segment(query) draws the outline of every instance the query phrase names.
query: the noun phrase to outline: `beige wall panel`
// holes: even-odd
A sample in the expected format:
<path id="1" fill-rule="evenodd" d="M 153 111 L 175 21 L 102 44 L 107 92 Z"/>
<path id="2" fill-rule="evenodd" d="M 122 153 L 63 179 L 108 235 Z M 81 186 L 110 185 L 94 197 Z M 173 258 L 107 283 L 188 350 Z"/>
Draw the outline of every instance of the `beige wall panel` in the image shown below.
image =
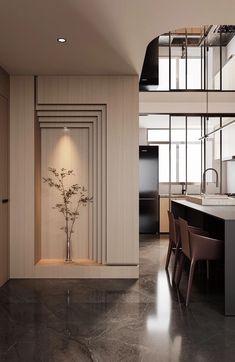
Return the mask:
<path id="1" fill-rule="evenodd" d="M 107 110 L 107 226 L 107 264 L 138 264 L 138 169 L 138 77 L 134 76 L 57 76 L 40 76 L 38 79 L 38 104 L 107 104 Z"/>
<path id="2" fill-rule="evenodd" d="M 0 287 L 8 280 L 9 276 L 9 216 L 8 218 L 9 212 L 8 205 L 7 203 L 5 204 L 0 204 L 0 235 Z"/>
<path id="3" fill-rule="evenodd" d="M 0 168 L 0 198 L 8 198 L 9 194 L 8 195 L 9 185 L 9 179 L 8 175 L 9 171 L 9 124 L 8 113 L 9 115 L 8 108 L 8 100 L 1 96 L 0 97 Z"/>
<path id="4" fill-rule="evenodd" d="M 135 116 L 138 106 L 135 91 L 135 86 L 134 78 L 132 83 L 124 78 L 120 85 L 115 90 L 113 97 L 115 101 L 113 113 L 109 112 L 108 106 L 107 125 L 107 136 L 108 193 L 107 197 L 108 201 L 108 230 L 107 259 L 109 264 L 118 264 L 123 261 L 127 263 L 134 264 L 139 262 L 139 247 L 138 243 L 139 237 L 138 233 L 139 207 L 138 195 L 139 191 L 138 154 L 139 131 L 138 124 L 138 114 Z"/>
<path id="5" fill-rule="evenodd" d="M 34 195 L 35 188 L 34 179 L 34 81 L 33 76 L 12 76 L 10 82 L 10 277 L 28 277 L 32 276 L 34 265 Z"/>
<path id="6" fill-rule="evenodd" d="M 0 177 L 0 286 L 4 284 L 8 280 L 9 274 L 9 210 L 8 203 L 2 203 L 2 199 L 9 199 L 9 133 L 8 100 L 0 95 L 0 170 L 1 168 Z"/>
<path id="7" fill-rule="evenodd" d="M 106 105 L 107 115 L 102 111 L 102 117 L 107 118 L 107 127 L 102 132 L 102 139 L 105 140 L 102 155 L 107 155 L 107 190 L 106 185 L 106 178 L 103 178 L 102 192 L 107 200 L 107 225 L 102 221 L 102 227 L 107 229 L 107 249 L 101 249 L 107 254 L 104 258 L 108 264 L 115 264 L 121 266 L 93 266 L 77 266 L 73 268 L 57 265 L 41 266 L 35 263 L 35 253 L 37 262 L 40 258 L 40 248 L 34 244 L 35 232 L 35 200 L 35 176 L 38 172 L 35 168 L 35 145 L 34 138 L 36 137 L 34 119 L 34 78 L 29 76 L 11 76 L 11 83 L 11 169 L 10 197 L 11 201 L 10 216 L 11 226 L 10 231 L 11 253 L 11 277 L 19 278 L 24 277 L 115 277 L 138 277 L 138 269 L 135 265 L 139 264 L 138 255 L 138 76 L 101 77 L 38 77 L 38 103 L 49 103 L 54 104 L 56 109 L 60 103 L 64 109 L 75 104 L 84 105 L 84 110 L 96 107 L 96 105 Z M 102 169 L 106 167 L 106 162 L 102 162 Z M 102 245 L 105 246 L 106 240 L 102 239 Z"/>
<path id="8" fill-rule="evenodd" d="M 129 81 L 129 91 L 130 89 L 130 85 L 135 79 L 136 89 L 136 97 L 138 98 L 138 76 L 39 76 L 37 80 L 37 87 L 38 91 L 37 96 L 37 103 L 40 104 L 81 104 L 103 104 L 114 103 L 119 99 L 122 92 L 124 79 L 127 78 Z M 115 94 L 118 98 L 112 99 Z"/>
<path id="9" fill-rule="evenodd" d="M 53 128 L 49 129 L 42 129 L 42 141 L 41 145 L 42 155 L 41 163 L 42 169 L 42 176 L 45 177 L 51 176 L 48 171 L 48 167 L 53 167 L 58 169 L 65 168 L 74 170 L 75 176 L 70 176 L 65 183 L 67 187 L 71 184 L 77 183 L 84 186 L 88 189 L 88 179 L 93 176 L 88 174 L 89 166 L 89 128 L 70 129 L 66 131 L 62 128 Z M 42 259 L 65 259 L 65 249 L 66 234 L 59 228 L 64 225 L 64 217 L 56 210 L 51 208 L 57 203 L 61 203 L 61 196 L 55 188 L 51 188 L 46 184 L 42 182 Z M 89 234 L 88 207 L 81 207 L 79 219 L 75 226 L 72 236 L 72 258 L 89 258 Z"/>

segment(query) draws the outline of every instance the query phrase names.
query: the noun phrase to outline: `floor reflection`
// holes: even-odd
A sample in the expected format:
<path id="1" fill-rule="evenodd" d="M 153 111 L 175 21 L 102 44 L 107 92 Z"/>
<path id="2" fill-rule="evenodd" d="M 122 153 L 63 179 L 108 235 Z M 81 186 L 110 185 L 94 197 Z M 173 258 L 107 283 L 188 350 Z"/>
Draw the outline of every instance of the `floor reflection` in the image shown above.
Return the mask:
<path id="1" fill-rule="evenodd" d="M 69 288 L 66 292 L 66 308 L 65 323 L 66 325 L 65 334 L 70 337 L 71 335 L 70 325 L 71 321 L 70 308 L 71 296 L 71 292 Z"/>
<path id="2" fill-rule="evenodd" d="M 151 338 L 152 341 L 160 340 L 161 348 L 161 352 L 158 354 L 162 356 L 161 358 L 165 358 L 166 362 L 168 360 L 180 361 L 182 337 L 177 335 L 172 338 L 170 334 L 170 327 L 172 307 L 172 303 L 171 294 L 169 280 L 166 270 L 160 270 L 157 276 L 156 291 L 156 297 L 155 314 L 152 314 L 147 317 L 146 324 L 148 332 L 148 338 Z"/>
<path id="3" fill-rule="evenodd" d="M 168 242 L 165 237 L 159 240 L 152 238 L 140 243 L 140 277 L 138 281 L 128 280 L 12 280 L 0 289 L 0 361 L 16 361 L 29 362 L 34 361 L 55 362 L 86 361 L 109 362 L 187 362 L 191 360 L 198 362 L 229 362 L 234 360 L 235 350 L 235 318 L 226 318 L 218 311 L 221 300 L 220 294 L 210 289 L 205 290 L 200 283 L 203 278 L 194 281 L 190 306 L 187 310 L 184 305 L 184 300 L 170 284 L 172 267 L 170 266 L 168 275 L 164 268 Z M 181 289 L 184 294 L 187 284 L 187 273 L 183 274 Z"/>
<path id="4" fill-rule="evenodd" d="M 169 326 L 171 315 L 171 297 L 165 271 L 160 271 L 157 276 L 157 280 L 156 289 L 157 289 L 156 296 L 156 314 L 152 315 L 147 318 L 147 328 L 149 332 L 166 332 L 169 330 Z"/>

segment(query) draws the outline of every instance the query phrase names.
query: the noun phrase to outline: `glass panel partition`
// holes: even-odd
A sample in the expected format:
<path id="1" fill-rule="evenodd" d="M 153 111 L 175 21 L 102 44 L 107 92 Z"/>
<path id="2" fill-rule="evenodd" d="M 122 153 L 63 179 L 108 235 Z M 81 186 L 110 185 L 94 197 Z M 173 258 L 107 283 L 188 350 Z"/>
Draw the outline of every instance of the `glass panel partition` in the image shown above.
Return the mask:
<path id="1" fill-rule="evenodd" d="M 210 134 L 204 140 L 204 153 L 205 151 L 204 160 L 205 164 L 204 166 L 205 170 L 211 168 L 216 171 L 206 171 L 206 192 L 214 194 L 220 192 L 219 186 L 216 187 L 216 173 L 218 176 L 218 180 L 220 181 L 221 170 L 220 153 L 220 132 L 216 132 L 211 134 L 210 133 L 214 131 L 220 127 L 220 117 L 210 117 L 205 119 L 204 125 L 205 129 L 205 134 Z"/>
<path id="2" fill-rule="evenodd" d="M 148 129 L 148 141 L 149 143 L 156 142 L 169 142 L 169 129 Z"/>
<path id="3" fill-rule="evenodd" d="M 171 145 L 171 171 L 170 180 L 171 182 L 186 183 L 186 146 L 185 148 L 186 142 L 186 117 L 172 116 L 171 117 L 170 139 Z"/>
<path id="4" fill-rule="evenodd" d="M 187 89 L 202 89 L 202 70 L 201 51 L 201 47 L 188 47 L 187 50 Z"/>
<path id="5" fill-rule="evenodd" d="M 202 165 L 201 147 L 202 147 L 201 141 L 199 139 L 201 136 L 201 117 L 187 117 L 187 194 L 196 194 L 200 193 Z"/>
<path id="6" fill-rule="evenodd" d="M 206 171 L 206 192 L 212 194 L 225 192 L 226 188 L 222 181 L 226 176 L 222 160 L 232 160 L 235 156 L 235 144 L 231 140 L 231 135 L 235 129 L 235 117 L 209 116 L 201 115 L 197 116 L 187 115 L 156 115 L 153 117 L 145 117 L 152 119 L 150 123 L 158 128 L 148 129 L 148 144 L 154 144 L 159 146 L 159 182 L 166 185 L 162 189 L 166 193 L 168 192 L 167 185 L 169 185 L 169 194 L 180 194 L 185 188 L 187 194 L 197 194 L 201 192 L 201 183 L 204 170 L 208 169 L 214 169 Z M 218 174 L 218 184 L 216 187 L 217 176 Z"/>
<path id="7" fill-rule="evenodd" d="M 231 39 L 231 41 L 226 45 L 228 46 L 221 48 L 223 49 L 222 56 L 222 70 L 222 89 L 225 90 L 234 90 L 235 88 L 235 71 L 234 73 L 235 65 L 235 37 Z M 225 42 L 224 37 L 226 36 L 223 34 L 221 34 L 222 40 L 222 42 Z"/>
<path id="8" fill-rule="evenodd" d="M 159 145 L 159 183 L 169 183 L 169 115 L 155 115 L 150 115 L 143 120 L 145 125 L 149 126 L 148 130 L 147 139 L 149 145 Z M 167 190 L 166 192 L 168 192 L 168 188 Z M 144 126 L 144 124 L 141 125 Z"/>
<path id="9" fill-rule="evenodd" d="M 212 25 L 208 26 L 201 26 L 193 28 L 178 29 L 178 30 L 161 35 L 158 39 L 159 48 L 158 49 L 158 63 L 159 85 L 154 89 L 158 91 L 185 90 L 235 90 L 235 72 L 233 71 L 235 67 L 235 26 L 231 25 Z"/>
<path id="10" fill-rule="evenodd" d="M 215 46 L 211 47 L 207 47 L 206 54 L 207 67 L 206 65 L 207 73 L 207 85 L 206 89 L 211 90 L 220 90 L 220 72 L 221 66 L 220 62 L 221 58 L 220 59 L 220 54 L 222 50 L 220 46 Z"/>
<path id="11" fill-rule="evenodd" d="M 222 119 L 222 124 L 223 126 L 228 125 L 223 129 L 222 136 L 222 142 L 223 146 L 222 153 L 222 159 L 225 160 L 231 160 L 234 155 L 235 157 L 235 142 L 232 141 L 232 139 L 231 135 L 234 135 L 235 133 L 235 122 L 233 122 L 235 118 L 235 117 L 225 117 L 223 118 Z"/>
<path id="12" fill-rule="evenodd" d="M 169 64 L 170 60 L 169 51 L 169 35 L 165 35 L 167 36 L 160 36 L 159 39 L 159 81 L 158 90 L 169 90 L 169 83 L 170 85 L 169 78 L 170 77 L 169 70 Z"/>

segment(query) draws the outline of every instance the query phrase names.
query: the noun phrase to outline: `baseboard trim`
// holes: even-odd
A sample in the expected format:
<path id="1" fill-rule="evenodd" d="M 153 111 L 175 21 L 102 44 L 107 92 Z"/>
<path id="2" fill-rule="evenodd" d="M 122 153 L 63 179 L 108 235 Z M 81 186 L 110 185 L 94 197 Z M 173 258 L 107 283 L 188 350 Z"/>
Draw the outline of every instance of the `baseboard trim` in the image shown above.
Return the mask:
<path id="1" fill-rule="evenodd" d="M 25 279 L 49 278 L 62 279 L 66 278 L 85 279 L 139 279 L 139 265 L 131 266 L 120 266 L 98 265 L 75 265 L 77 266 L 67 264 L 61 265 L 42 265 L 38 264 L 34 266 L 34 272 L 24 275 L 11 275 L 11 279 Z"/>

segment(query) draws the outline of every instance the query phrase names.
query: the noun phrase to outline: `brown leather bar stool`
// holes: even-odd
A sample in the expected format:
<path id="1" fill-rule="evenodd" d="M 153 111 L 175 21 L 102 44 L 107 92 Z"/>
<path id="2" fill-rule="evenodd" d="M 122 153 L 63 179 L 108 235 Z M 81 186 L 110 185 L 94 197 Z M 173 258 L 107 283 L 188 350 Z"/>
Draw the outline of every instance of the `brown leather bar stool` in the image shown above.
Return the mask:
<path id="1" fill-rule="evenodd" d="M 176 253 L 175 254 L 173 270 L 172 275 L 172 283 L 176 282 L 175 281 L 175 278 L 177 266 L 179 259 L 181 251 L 181 245 L 180 230 L 179 223 L 178 219 L 175 218 L 173 213 L 172 212 L 168 210 L 169 226 L 169 242 L 167 255 L 165 268 L 168 269 L 169 264 L 172 252 Z M 200 228 L 196 227 L 190 226 L 190 229 L 196 233 L 203 233 L 203 232 Z"/>
<path id="2" fill-rule="evenodd" d="M 222 240 L 211 238 L 207 236 L 203 235 L 203 231 L 199 229 L 191 228 L 188 224 L 186 220 L 179 218 L 180 235 L 182 248 L 182 252 L 180 257 L 179 268 L 176 283 L 178 288 L 180 283 L 183 267 L 186 259 L 189 259 L 191 262 L 190 266 L 190 270 L 187 289 L 186 302 L 186 306 L 188 306 L 190 297 L 192 284 L 195 268 L 197 261 L 202 260 L 216 260 L 221 259 L 223 255 L 224 243 Z"/>
<path id="3" fill-rule="evenodd" d="M 165 269 L 168 269 L 169 264 L 172 252 L 175 251 L 175 259 L 173 271 L 173 276 L 175 273 L 176 266 L 177 264 L 177 260 L 179 255 L 180 243 L 179 234 L 177 226 L 178 220 L 175 219 L 173 214 L 172 212 L 168 210 L 169 228 L 169 240 L 167 256 L 166 260 Z"/>

